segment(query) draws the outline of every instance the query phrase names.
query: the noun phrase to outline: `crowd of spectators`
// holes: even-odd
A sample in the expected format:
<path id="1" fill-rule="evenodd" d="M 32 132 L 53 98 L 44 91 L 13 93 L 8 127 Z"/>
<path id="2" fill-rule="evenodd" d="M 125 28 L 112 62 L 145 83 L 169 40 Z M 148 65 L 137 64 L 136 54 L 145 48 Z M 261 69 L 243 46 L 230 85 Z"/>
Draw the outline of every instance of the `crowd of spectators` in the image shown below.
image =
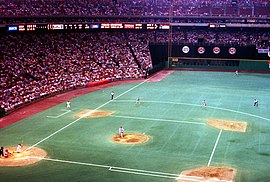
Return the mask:
<path id="1" fill-rule="evenodd" d="M 0 92 L 0 102 L 1 106 L 7 112 L 14 110 L 24 104 L 35 100 L 44 97 L 78 87 L 84 87 L 87 83 L 107 79 L 124 79 L 141 78 L 145 76 L 145 71 L 137 64 L 125 39 L 123 33 L 109 33 L 105 32 L 95 33 L 60 33 L 38 34 L 23 34 L 0 36 L 1 62 L 0 79 L 1 83 Z"/>
<path id="2" fill-rule="evenodd" d="M 102 15 L 113 16 L 118 15 L 123 16 L 127 15 L 148 16 L 168 16 L 170 11 L 170 6 L 174 16 L 192 15 L 219 16 L 240 16 L 247 17 L 270 16 L 270 4 L 268 0 L 175 0 L 171 1 L 165 0 L 92 0 L 23 0 L 25 1 L 17 0 L 9 0 L 5 1 L 1 0 L 0 11 L 0 16 L 57 16 L 62 15 L 68 16 L 72 15 L 87 16 L 94 15 L 98 16 Z"/>
<path id="3" fill-rule="evenodd" d="M 149 47 L 149 43 L 167 43 L 171 37 L 172 43 L 198 43 L 201 38 L 203 44 L 240 44 L 244 46 L 249 45 L 255 45 L 259 48 L 270 48 L 270 35 L 269 31 L 225 31 L 180 29 L 182 30 L 174 30 L 170 37 L 169 32 L 164 30 L 141 31 L 89 32 L 75 32 L 53 33 L 55 32 L 41 33 L 9 34 L 0 36 L 0 64 L 1 68 L 0 73 L 0 103 L 2 108 L 8 113 L 24 104 L 40 98 L 66 91 L 67 90 L 86 86 L 88 82 L 100 81 L 106 79 L 133 79 L 145 77 L 146 71 L 153 68 Z"/>
<path id="4" fill-rule="evenodd" d="M 212 44 L 217 42 L 216 37 L 216 33 L 212 31 L 207 31 L 199 30 L 201 31 L 194 30 L 192 30 L 187 32 L 187 40 L 191 43 L 197 43 L 199 38 L 203 39 L 203 41 L 208 43 L 212 43 Z"/>
<path id="5" fill-rule="evenodd" d="M 266 30 L 267 31 L 249 31 L 237 30 L 231 31 L 227 30 L 221 31 L 222 30 L 217 31 L 209 29 L 202 30 L 186 29 L 182 29 L 178 30 L 172 32 L 172 43 L 194 43 L 213 44 L 217 45 L 218 44 L 223 45 L 227 44 L 232 45 L 240 45 L 245 46 L 250 45 L 254 45 L 258 48 L 270 48 L 270 32 Z M 154 31 L 150 34 L 149 32 L 145 33 L 141 33 L 140 36 L 144 35 L 145 40 L 149 42 L 156 43 L 167 43 L 169 40 L 169 33 L 166 31 Z M 137 37 L 135 34 L 133 37 Z"/>
<path id="6" fill-rule="evenodd" d="M 152 64 L 151 55 L 149 50 L 148 43 L 152 41 L 153 43 L 155 40 L 155 35 L 151 32 L 143 33 L 127 32 L 126 36 L 128 37 L 129 43 L 131 46 L 133 51 L 134 51 L 136 59 L 138 60 L 140 65 L 143 70 L 150 70 L 153 68 Z"/>

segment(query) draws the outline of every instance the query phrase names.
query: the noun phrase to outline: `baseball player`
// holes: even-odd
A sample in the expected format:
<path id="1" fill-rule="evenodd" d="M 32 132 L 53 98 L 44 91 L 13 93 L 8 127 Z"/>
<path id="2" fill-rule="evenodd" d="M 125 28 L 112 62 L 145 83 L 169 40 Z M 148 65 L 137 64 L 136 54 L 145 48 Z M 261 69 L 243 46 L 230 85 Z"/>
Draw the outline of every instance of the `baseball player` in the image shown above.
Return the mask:
<path id="1" fill-rule="evenodd" d="M 254 106 L 257 107 L 258 107 L 258 100 L 256 99 L 254 99 Z"/>
<path id="2" fill-rule="evenodd" d="M 122 126 L 122 124 L 119 129 L 119 134 L 121 138 L 125 137 L 123 135 L 124 130 Z"/>
<path id="3" fill-rule="evenodd" d="M 9 153 L 7 149 L 5 151 L 4 149 L 3 156 L 6 158 L 8 158 Z"/>
<path id="4" fill-rule="evenodd" d="M 3 153 L 4 151 L 4 149 L 5 148 L 1 147 L 0 152 L 0 157 L 5 155 Z"/>
<path id="5" fill-rule="evenodd" d="M 136 104 L 140 104 L 140 97 L 138 97 L 136 101 Z"/>
<path id="6" fill-rule="evenodd" d="M 111 94 L 111 100 L 113 100 L 114 96 L 114 91 L 112 91 Z"/>
<path id="7" fill-rule="evenodd" d="M 18 153 L 22 152 L 22 144 L 18 144 L 17 148 L 14 152 Z"/>
<path id="8" fill-rule="evenodd" d="M 71 104 L 71 102 L 69 101 L 67 101 L 66 104 L 67 109 L 70 110 Z"/>
<path id="9" fill-rule="evenodd" d="M 205 109 L 206 105 L 206 100 L 203 100 L 202 103 L 202 105 Z"/>

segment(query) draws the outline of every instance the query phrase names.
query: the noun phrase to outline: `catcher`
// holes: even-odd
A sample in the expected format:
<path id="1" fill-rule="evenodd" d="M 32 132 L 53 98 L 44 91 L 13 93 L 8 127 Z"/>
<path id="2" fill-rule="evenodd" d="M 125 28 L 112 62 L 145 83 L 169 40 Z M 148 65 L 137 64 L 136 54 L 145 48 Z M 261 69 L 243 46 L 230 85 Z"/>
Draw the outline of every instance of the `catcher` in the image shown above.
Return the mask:
<path id="1" fill-rule="evenodd" d="M 5 151 L 4 149 L 3 156 L 6 158 L 8 158 L 9 154 L 10 154 L 7 148 Z"/>

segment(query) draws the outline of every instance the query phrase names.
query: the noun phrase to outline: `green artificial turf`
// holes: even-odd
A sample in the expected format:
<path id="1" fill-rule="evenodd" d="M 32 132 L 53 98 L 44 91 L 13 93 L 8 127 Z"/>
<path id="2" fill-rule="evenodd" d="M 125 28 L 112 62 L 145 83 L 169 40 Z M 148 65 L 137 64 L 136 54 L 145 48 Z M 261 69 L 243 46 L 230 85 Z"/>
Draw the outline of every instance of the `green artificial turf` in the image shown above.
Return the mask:
<path id="1" fill-rule="evenodd" d="M 270 180 L 270 83 L 269 85 L 270 75 L 241 73 L 237 76 L 232 73 L 216 72 L 204 72 L 176 71 L 160 82 L 146 82 L 121 85 L 84 95 L 71 100 L 72 105 L 71 111 L 57 118 L 47 117 L 48 116 L 57 117 L 65 112 L 65 103 L 56 106 L 13 124 L 0 130 L 0 144 L 6 147 L 15 146 L 20 143 L 26 146 L 31 146 L 35 144 L 47 152 L 47 159 L 34 164 L 22 167 L 0 167 L 1 180 L 6 181 L 88 181 L 117 182 L 128 181 L 135 182 L 146 181 L 165 182 L 175 181 L 173 174 L 178 175 L 181 171 L 208 165 L 220 167 L 228 167 L 235 168 L 237 172 L 235 180 L 240 182 L 266 181 Z M 151 138 L 148 142 L 136 145 L 127 145 L 115 143 L 111 140 L 112 136 L 118 133 L 119 125 L 123 125 L 125 132 L 134 133 L 143 133 Z M 207 125 L 208 118 L 243 121 L 249 123 L 246 133 L 227 131 L 218 129 Z M 73 116 L 86 109 L 96 110 L 94 109 L 113 111 L 111 116 L 96 118 L 77 118 Z M 259 107 L 253 107 L 253 98 L 259 99 Z M 110 101 L 110 93 L 113 89 L 115 93 L 115 99 Z M 202 108 L 202 102 L 205 98 L 208 107 Z M 141 105 L 135 104 L 137 97 L 141 98 Z M 213 151 L 213 157 L 209 159 Z M 219 133 L 220 137 L 217 142 Z"/>

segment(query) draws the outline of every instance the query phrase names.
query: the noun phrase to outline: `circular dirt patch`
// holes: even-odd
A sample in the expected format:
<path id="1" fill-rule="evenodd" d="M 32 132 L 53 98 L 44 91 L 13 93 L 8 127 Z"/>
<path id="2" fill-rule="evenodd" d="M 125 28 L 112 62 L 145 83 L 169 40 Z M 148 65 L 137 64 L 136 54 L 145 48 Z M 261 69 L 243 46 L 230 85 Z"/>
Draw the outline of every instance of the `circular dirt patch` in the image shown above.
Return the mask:
<path id="1" fill-rule="evenodd" d="M 230 131 L 241 132 L 246 132 L 247 126 L 247 122 L 241 121 L 226 120 L 216 119 L 208 119 L 208 125 L 221 129 Z"/>
<path id="2" fill-rule="evenodd" d="M 42 150 L 44 149 L 36 148 L 32 148 L 26 151 L 23 151 L 19 153 L 13 152 L 15 151 L 17 147 L 11 147 L 9 148 L 5 148 L 5 150 L 8 149 L 9 154 L 8 158 L 0 157 L 0 166 L 23 166 L 35 163 L 41 160 L 47 155 L 46 151 Z M 23 145 L 23 149 L 26 149 L 30 147 L 24 146 Z"/>
<path id="3" fill-rule="evenodd" d="M 146 135 L 142 134 L 130 134 L 129 133 L 122 135 L 125 137 L 121 138 L 119 134 L 114 135 L 112 138 L 113 141 L 121 144 L 139 144 L 147 142 L 149 139 L 150 138 Z"/>
<path id="4" fill-rule="evenodd" d="M 96 110 L 97 111 L 91 110 L 86 109 L 76 114 L 74 117 L 78 118 L 82 117 L 87 118 L 94 118 L 105 117 L 110 115 L 114 113 L 112 111 Z"/>
<path id="5" fill-rule="evenodd" d="M 200 181 L 234 181 L 234 180 L 236 173 L 236 169 L 232 168 L 222 167 L 204 166 L 203 167 L 191 169 L 190 170 L 182 171 L 180 175 L 177 179 L 177 182 L 181 182 Z"/>

